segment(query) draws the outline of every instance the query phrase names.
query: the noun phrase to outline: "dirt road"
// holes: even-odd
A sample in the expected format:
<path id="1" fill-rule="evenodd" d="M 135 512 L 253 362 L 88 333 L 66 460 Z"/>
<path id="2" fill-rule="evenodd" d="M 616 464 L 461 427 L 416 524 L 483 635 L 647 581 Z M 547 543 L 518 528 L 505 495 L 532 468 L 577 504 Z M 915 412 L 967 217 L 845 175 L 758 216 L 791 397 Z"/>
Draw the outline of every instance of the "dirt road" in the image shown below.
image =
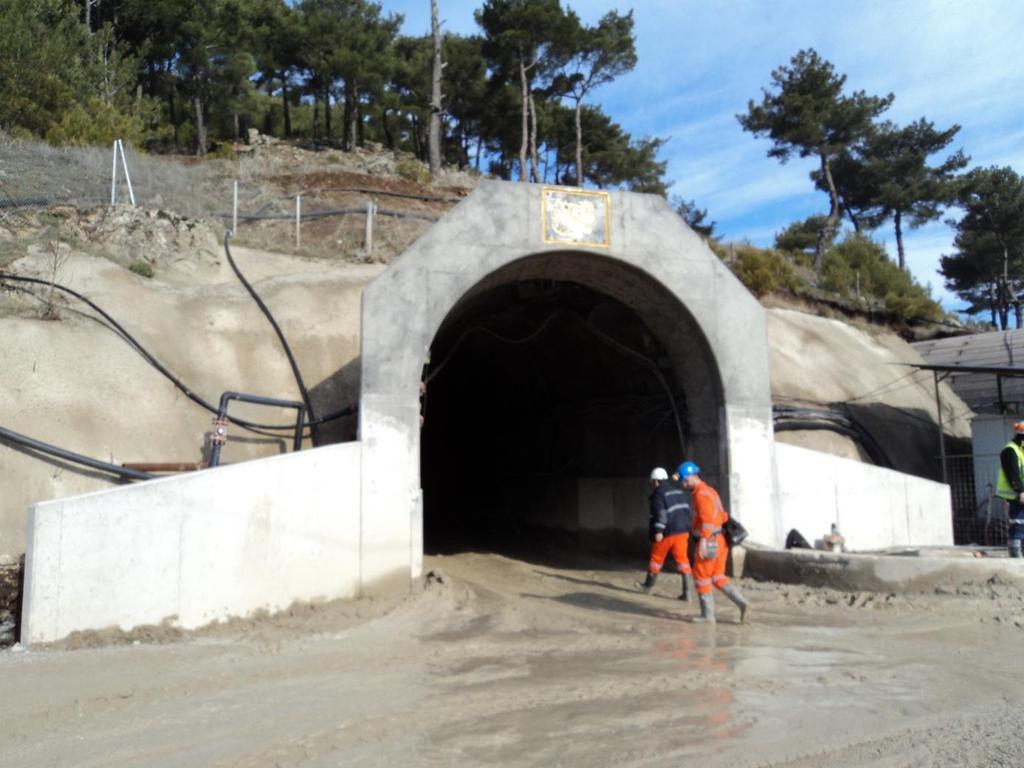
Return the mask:
<path id="1" fill-rule="evenodd" d="M 0 750 L 6 765 L 29 766 L 653 766 L 699 759 L 712 766 L 1016 766 L 1024 763 L 1021 681 L 1012 653 L 1024 640 L 1024 602 L 1012 586 L 987 583 L 957 594 L 919 596 L 853 595 L 742 582 L 754 606 L 751 625 L 733 625 L 737 613 L 720 602 L 721 625 L 711 628 L 686 622 L 695 609 L 673 600 L 678 579 L 664 576 L 657 595 L 643 597 L 630 589 L 638 571 L 530 563 L 496 555 L 462 554 L 426 560 L 444 580 L 431 579 L 422 594 L 392 603 L 360 601 L 225 627 L 162 645 L 148 642 L 87 650 L 0 651 Z"/>

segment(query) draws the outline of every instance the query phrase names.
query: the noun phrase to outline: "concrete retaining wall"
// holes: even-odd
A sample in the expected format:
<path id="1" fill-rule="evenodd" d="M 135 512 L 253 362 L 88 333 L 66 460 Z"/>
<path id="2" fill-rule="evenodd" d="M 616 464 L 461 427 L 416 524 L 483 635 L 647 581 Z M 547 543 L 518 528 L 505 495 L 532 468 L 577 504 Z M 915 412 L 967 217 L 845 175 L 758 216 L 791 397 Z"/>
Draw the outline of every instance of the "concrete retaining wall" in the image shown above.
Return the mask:
<path id="1" fill-rule="evenodd" d="M 1024 560 L 1011 560 L 1007 558 L 963 558 L 925 554 L 908 556 L 817 552 L 806 550 L 781 551 L 749 549 L 744 554 L 742 576 L 759 580 L 830 588 L 844 591 L 909 592 L 929 592 L 969 585 L 977 586 L 993 579 L 1006 583 L 1024 585 Z"/>
<path id="2" fill-rule="evenodd" d="M 796 529 L 812 544 L 830 531 L 831 524 L 836 523 L 848 549 L 864 550 L 903 545 L 926 546 L 949 545 L 953 543 L 951 498 L 949 486 L 898 472 L 791 445 L 775 443 L 775 458 L 782 530 Z"/>
<path id="3" fill-rule="evenodd" d="M 23 643 L 54 641 L 78 630 L 133 627 L 167 621 L 187 630 L 229 617 L 250 615 L 260 609 L 279 610 L 296 601 L 353 597 L 361 588 L 359 577 L 361 443 L 347 443 L 38 504 L 30 508 L 22 634 Z M 408 539 L 408 522 L 398 534 Z"/>

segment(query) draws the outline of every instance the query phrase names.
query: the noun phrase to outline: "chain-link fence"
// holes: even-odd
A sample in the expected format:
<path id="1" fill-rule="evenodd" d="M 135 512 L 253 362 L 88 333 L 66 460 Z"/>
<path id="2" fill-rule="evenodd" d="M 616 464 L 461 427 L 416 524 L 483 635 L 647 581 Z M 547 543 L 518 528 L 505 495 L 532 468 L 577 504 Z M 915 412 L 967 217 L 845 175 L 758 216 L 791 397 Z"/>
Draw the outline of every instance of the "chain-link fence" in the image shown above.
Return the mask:
<path id="1" fill-rule="evenodd" d="M 61 204 L 81 206 L 109 204 L 111 197 L 111 184 L 116 175 L 117 199 L 123 203 L 129 200 L 127 184 L 120 160 L 115 174 L 113 147 L 56 147 L 40 142 L 16 141 L 0 132 L 0 216 L 15 216 L 20 208 Z M 190 163 L 181 158 L 171 159 L 144 154 L 125 145 L 125 158 L 137 204 L 151 208 L 168 208 L 180 214 L 198 218 L 208 215 L 225 200 L 224 172 L 230 170 L 226 163 Z"/>
<path id="2" fill-rule="evenodd" d="M 228 188 L 215 218 L 227 228 L 234 230 L 234 238 L 241 244 L 275 251 L 322 256 L 342 254 L 350 258 L 386 262 L 403 251 L 433 223 L 454 201 L 444 197 L 415 197 L 382 189 L 349 187 L 297 186 L 293 195 L 269 195 L 266 185 L 252 182 L 237 184 L 237 205 L 234 185 Z"/>
<path id="3" fill-rule="evenodd" d="M 999 465 L 999 454 L 960 454 L 946 456 L 946 472 L 952 495 L 954 538 L 955 544 L 974 544 L 986 546 L 1005 546 L 1008 526 L 1005 502 L 995 494 Z"/>
<path id="4" fill-rule="evenodd" d="M 92 207 L 109 204 L 113 194 L 119 203 L 129 202 L 128 176 L 136 204 L 147 209 L 169 211 L 193 219 L 205 219 L 217 232 L 233 228 L 238 243 L 256 248 L 305 255 L 386 262 L 404 250 L 466 192 L 465 187 L 431 187 L 386 172 L 389 166 L 376 175 L 358 172 L 357 166 L 385 162 L 389 155 L 322 153 L 281 145 L 239 155 L 237 160 L 153 157 L 124 146 L 124 163 L 111 147 L 54 147 L 41 142 L 16 141 L 0 132 L 0 226 L 16 232 L 31 230 L 40 210 L 57 205 Z"/>

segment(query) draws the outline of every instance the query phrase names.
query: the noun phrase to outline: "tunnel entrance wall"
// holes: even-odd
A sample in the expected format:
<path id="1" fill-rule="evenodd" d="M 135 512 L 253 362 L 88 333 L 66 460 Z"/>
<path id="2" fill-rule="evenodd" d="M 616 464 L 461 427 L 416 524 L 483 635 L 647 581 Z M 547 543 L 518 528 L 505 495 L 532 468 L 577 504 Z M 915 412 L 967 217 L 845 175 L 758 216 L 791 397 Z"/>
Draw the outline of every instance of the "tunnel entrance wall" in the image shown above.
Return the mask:
<path id="1" fill-rule="evenodd" d="M 422 570 L 423 539 L 418 388 L 426 352 L 444 321 L 465 297 L 508 275 L 502 269 L 545 270 L 549 278 L 579 259 L 597 289 L 611 293 L 639 285 L 671 297 L 700 333 L 668 354 L 713 363 L 718 406 L 703 420 L 709 437 L 693 449 L 694 458 L 710 467 L 718 450 L 717 475 L 708 475 L 758 542 L 778 546 L 790 526 L 801 526 L 811 539 L 838 522 L 851 548 L 952 543 L 950 488 L 941 484 L 772 441 L 765 319 L 760 307 L 660 198 L 612 193 L 608 249 L 546 244 L 540 235 L 539 186 L 486 183 L 423 237 L 365 292 L 363 310 L 362 440 L 38 504 L 29 513 L 21 641 L 55 641 L 73 631 L 164 622 L 187 628 L 260 610 L 278 610 L 298 600 L 332 599 L 408 585 Z M 609 530 L 640 539 L 628 508 L 640 494 L 644 478 L 579 476 L 567 488 L 575 506 L 566 521 L 585 535 Z M 668 316 L 635 307 L 659 339 L 673 337 Z M 637 300 L 619 291 L 627 305 Z"/>
<path id="2" fill-rule="evenodd" d="M 422 547 L 423 506 L 420 485 L 419 383 L 430 346 L 446 317 L 464 297 L 497 281 L 513 279 L 518 269 L 535 277 L 568 278 L 619 299 L 644 316 L 643 298 L 659 291 L 672 298 L 698 329 L 700 338 L 690 339 L 696 351 L 703 346 L 716 374 L 720 405 L 715 413 L 693 414 L 694 457 L 706 465 L 707 480 L 718 487 L 733 513 L 747 525 L 753 539 L 775 546 L 782 542 L 772 471 L 772 435 L 766 324 L 763 309 L 711 251 L 659 197 L 621 192 L 608 193 L 607 247 L 591 247 L 546 240 L 541 186 L 487 181 L 419 239 L 364 291 L 362 317 L 360 436 L 364 444 L 361 523 L 362 581 L 365 585 L 394 570 L 396 562 L 408 563 L 412 577 L 418 576 Z M 644 317 L 660 339 L 673 334 L 669 315 Z M 684 359 L 673 361 L 673 368 L 686 367 Z M 687 357 L 682 342 L 676 355 Z"/>

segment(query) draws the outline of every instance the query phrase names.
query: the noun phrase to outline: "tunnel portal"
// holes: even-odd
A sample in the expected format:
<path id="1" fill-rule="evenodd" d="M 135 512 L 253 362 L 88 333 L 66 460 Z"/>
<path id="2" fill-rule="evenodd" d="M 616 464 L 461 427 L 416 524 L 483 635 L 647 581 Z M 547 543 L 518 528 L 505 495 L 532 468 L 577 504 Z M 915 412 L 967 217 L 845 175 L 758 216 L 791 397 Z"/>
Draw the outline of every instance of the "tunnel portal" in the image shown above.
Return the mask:
<path id="1" fill-rule="evenodd" d="M 557 532 L 561 540 L 578 529 L 580 479 L 631 480 L 645 476 L 650 464 L 681 455 L 680 445 L 686 421 L 685 401 L 662 347 L 631 309 L 619 302 L 579 284 L 532 280 L 492 289 L 454 314 L 439 332 L 428 367 L 421 449 L 426 551 L 470 545 L 495 547 Z M 639 512 L 643 514 L 641 483 L 638 489 Z"/>
<path id="2" fill-rule="evenodd" d="M 360 581 L 365 584 L 422 575 L 423 551 L 446 546 L 482 548 L 516 537 L 535 547 L 559 540 L 589 550 L 644 546 L 646 478 L 652 466 L 693 458 L 755 538 L 774 542 L 779 535 L 772 476 L 772 443 L 766 327 L 763 309 L 682 219 L 657 196 L 484 181 L 363 291 L 359 435 L 361 444 Z"/>
<path id="3" fill-rule="evenodd" d="M 604 269 L 596 269 L 593 255 L 584 268 L 571 253 L 532 256 L 483 282 L 453 308 L 436 334 L 424 372 L 423 425 L 421 436 L 424 544 L 427 553 L 469 548 L 521 552 L 579 550 L 591 552 L 637 552 L 645 546 L 647 477 L 653 465 L 673 466 L 698 442 L 712 446 L 717 442 L 717 419 L 693 419 L 688 405 L 694 400 L 699 414 L 718 414 L 720 401 L 717 376 L 688 314 L 640 273 L 597 257 Z M 606 286 L 624 296 L 624 300 L 598 288 Z"/>

